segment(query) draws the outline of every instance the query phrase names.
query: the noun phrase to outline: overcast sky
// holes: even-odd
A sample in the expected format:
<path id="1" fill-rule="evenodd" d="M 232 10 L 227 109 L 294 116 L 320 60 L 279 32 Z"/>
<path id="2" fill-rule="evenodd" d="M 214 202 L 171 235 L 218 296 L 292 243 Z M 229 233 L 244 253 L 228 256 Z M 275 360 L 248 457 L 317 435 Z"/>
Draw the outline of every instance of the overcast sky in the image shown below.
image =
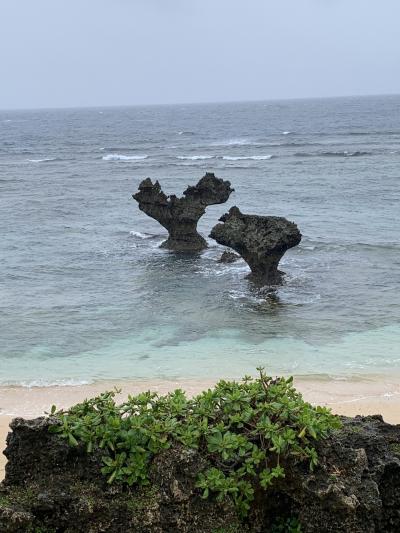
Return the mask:
<path id="1" fill-rule="evenodd" d="M 400 93 L 400 0 L 60 0 L 0 0 L 0 109 L 20 108 L 226 101 L 322 96 Z"/>

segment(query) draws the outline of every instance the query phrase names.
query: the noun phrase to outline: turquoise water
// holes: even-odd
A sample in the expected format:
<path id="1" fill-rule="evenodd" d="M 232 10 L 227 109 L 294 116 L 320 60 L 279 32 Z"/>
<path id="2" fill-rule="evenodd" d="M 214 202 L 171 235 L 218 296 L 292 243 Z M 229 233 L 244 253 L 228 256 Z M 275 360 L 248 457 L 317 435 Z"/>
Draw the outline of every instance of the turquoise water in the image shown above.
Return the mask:
<path id="1" fill-rule="evenodd" d="M 0 112 L 0 220 L 2 228 L 0 298 L 0 382 L 26 384 L 79 383 L 102 379 L 237 377 L 251 372 L 260 364 L 277 373 L 344 375 L 400 372 L 400 192 L 400 96 L 233 104 L 10 112 Z M 175 254 L 158 247 L 165 237 L 164 229 L 140 212 L 131 197 L 143 177 L 158 178 L 168 193 L 181 193 L 189 183 L 195 183 L 207 169 L 232 182 L 236 190 L 227 204 L 209 208 L 199 227 L 204 236 L 231 205 L 237 205 L 245 212 L 280 215 L 296 221 L 304 235 L 301 245 L 286 254 L 282 266 L 287 275 L 285 284 L 267 297 L 244 279 L 248 269 L 243 261 L 227 266 L 216 262 L 223 249 L 211 241 L 206 252 L 192 256 Z"/>

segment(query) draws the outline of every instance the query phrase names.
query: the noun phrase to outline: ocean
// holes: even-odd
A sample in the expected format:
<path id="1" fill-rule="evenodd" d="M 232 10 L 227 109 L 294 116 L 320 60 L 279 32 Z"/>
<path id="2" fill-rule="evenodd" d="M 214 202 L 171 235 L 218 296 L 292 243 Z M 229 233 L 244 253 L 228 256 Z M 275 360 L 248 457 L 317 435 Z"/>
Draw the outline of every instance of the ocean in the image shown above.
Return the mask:
<path id="1" fill-rule="evenodd" d="M 342 380 L 350 376 L 400 373 L 400 96 L 385 96 L 216 104 L 22 111 L 0 111 L 0 222 L 1 226 L 0 327 L 0 384 L 41 385 L 86 383 L 106 379 L 168 379 L 238 377 L 251 373 L 260 365 L 272 374 L 318 375 Z M 209 249 L 195 255 L 177 254 L 158 247 L 167 235 L 162 227 L 141 212 L 132 197 L 143 177 L 158 179 L 166 193 L 180 195 L 189 184 L 195 184 L 208 170 L 231 182 L 235 190 L 226 204 L 209 207 L 198 228 L 205 237 L 221 215 L 235 204 L 245 213 L 283 216 L 297 223 L 304 237 L 299 246 L 287 252 L 281 265 L 286 274 L 285 284 L 267 296 L 245 279 L 249 267 L 242 261 L 230 265 L 216 262 L 224 249 L 209 239 Z"/>

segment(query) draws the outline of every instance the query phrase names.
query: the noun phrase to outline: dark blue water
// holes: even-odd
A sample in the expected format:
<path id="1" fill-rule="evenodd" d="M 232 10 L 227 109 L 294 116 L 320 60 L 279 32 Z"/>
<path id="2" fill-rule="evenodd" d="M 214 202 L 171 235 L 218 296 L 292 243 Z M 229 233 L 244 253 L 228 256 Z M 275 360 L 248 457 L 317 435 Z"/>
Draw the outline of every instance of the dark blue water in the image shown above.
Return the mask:
<path id="1" fill-rule="evenodd" d="M 271 372 L 345 374 L 394 372 L 400 369 L 400 96 L 228 104 L 0 112 L 0 197 L 1 205 L 0 382 L 29 383 L 77 382 L 107 378 L 133 378 L 241 376 L 263 363 Z M 144 177 L 159 179 L 166 192 L 180 194 L 188 184 L 195 184 L 207 169 L 231 181 L 236 190 L 227 204 L 210 207 L 199 226 L 205 236 L 221 214 L 236 203 L 244 212 L 285 216 L 298 224 L 304 236 L 301 245 L 287 253 L 282 264 L 287 274 L 285 285 L 267 299 L 246 281 L 246 264 L 221 265 L 216 262 L 223 249 L 211 241 L 208 250 L 192 257 L 182 256 L 157 248 L 165 237 L 164 229 L 141 212 L 131 197 Z"/>

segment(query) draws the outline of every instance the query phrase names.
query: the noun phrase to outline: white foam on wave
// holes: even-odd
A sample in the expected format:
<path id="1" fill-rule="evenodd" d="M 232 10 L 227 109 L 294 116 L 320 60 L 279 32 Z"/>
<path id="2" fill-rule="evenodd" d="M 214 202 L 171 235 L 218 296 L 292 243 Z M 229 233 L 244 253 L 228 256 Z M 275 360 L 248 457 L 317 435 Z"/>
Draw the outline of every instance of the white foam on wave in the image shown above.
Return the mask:
<path id="1" fill-rule="evenodd" d="M 37 163 L 46 162 L 55 161 L 58 159 L 56 158 L 44 158 L 42 159 L 29 159 L 26 161 L 33 163 Z"/>
<path id="2" fill-rule="evenodd" d="M 215 156 L 209 155 L 195 155 L 193 156 L 177 156 L 177 159 L 184 160 L 194 160 L 192 161 L 199 160 L 204 160 L 211 159 Z"/>
<path id="3" fill-rule="evenodd" d="M 250 140 L 245 138 L 233 138 L 227 140 L 214 142 L 212 145 L 217 146 L 242 146 L 255 144 Z"/>
<path id="4" fill-rule="evenodd" d="M 266 155 L 262 155 L 246 156 L 223 156 L 222 159 L 225 160 L 231 161 L 246 160 L 269 160 L 273 158 L 274 156 L 270 154 Z"/>
<path id="5" fill-rule="evenodd" d="M 109 154 L 107 155 L 102 157 L 102 160 L 107 161 L 130 161 L 143 160 L 148 158 L 148 155 L 136 155 L 128 156 L 120 154 Z"/>
<path id="6" fill-rule="evenodd" d="M 44 379 L 38 379 L 34 380 L 10 381 L 2 382 L 0 386 L 7 386 L 27 388 L 38 388 L 61 387 L 72 387 L 86 385 L 93 383 L 93 380 L 64 379 L 46 380 Z"/>
<path id="7" fill-rule="evenodd" d="M 336 157 L 334 156 L 341 157 L 355 157 L 360 156 L 371 155 L 370 152 L 364 151 L 357 151 L 351 152 L 347 150 L 343 150 L 345 151 L 327 151 L 318 153 L 317 155 L 331 157 Z"/>
<path id="8" fill-rule="evenodd" d="M 293 133 L 290 131 L 284 131 L 283 130 L 282 135 L 289 135 Z"/>
<path id="9" fill-rule="evenodd" d="M 231 276 L 240 277 L 249 270 L 247 265 L 243 262 L 238 262 L 234 264 L 229 264 L 219 263 L 215 264 L 215 259 L 211 264 L 203 265 L 199 266 L 198 273 L 207 278 L 214 278 L 218 277 Z"/>
<path id="10" fill-rule="evenodd" d="M 265 304 L 265 296 L 260 293 L 259 295 L 253 294 L 245 290 L 233 289 L 228 292 L 228 297 L 234 300 L 243 305 L 254 304 Z"/>
<path id="11" fill-rule="evenodd" d="M 152 237 L 152 235 L 151 234 L 147 234 L 143 233 L 133 230 L 132 229 L 129 233 L 131 236 L 136 237 L 142 239 L 148 239 Z"/>

